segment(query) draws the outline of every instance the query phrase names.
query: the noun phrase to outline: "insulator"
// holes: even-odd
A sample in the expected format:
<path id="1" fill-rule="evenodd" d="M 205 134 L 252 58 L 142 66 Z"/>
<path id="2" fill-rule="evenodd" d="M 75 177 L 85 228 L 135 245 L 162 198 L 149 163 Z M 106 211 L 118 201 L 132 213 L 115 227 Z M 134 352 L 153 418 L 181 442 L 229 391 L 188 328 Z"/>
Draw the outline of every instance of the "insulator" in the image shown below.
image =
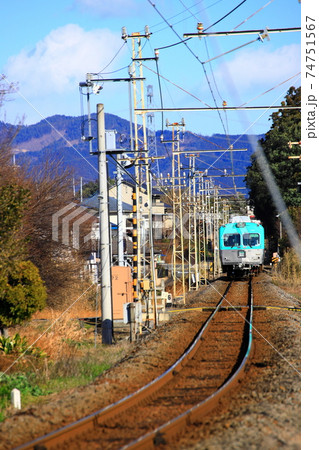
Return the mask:
<path id="1" fill-rule="evenodd" d="M 149 30 L 149 26 L 147 24 L 144 29 L 145 31 L 145 35 L 148 39 L 149 38 L 151 34 Z"/>
<path id="2" fill-rule="evenodd" d="M 122 28 L 122 39 L 126 40 L 128 37 L 127 31 L 125 26 L 123 27 Z"/>
<path id="3" fill-rule="evenodd" d="M 198 22 L 197 27 L 198 32 L 201 33 L 203 32 L 203 23 L 202 22 Z"/>

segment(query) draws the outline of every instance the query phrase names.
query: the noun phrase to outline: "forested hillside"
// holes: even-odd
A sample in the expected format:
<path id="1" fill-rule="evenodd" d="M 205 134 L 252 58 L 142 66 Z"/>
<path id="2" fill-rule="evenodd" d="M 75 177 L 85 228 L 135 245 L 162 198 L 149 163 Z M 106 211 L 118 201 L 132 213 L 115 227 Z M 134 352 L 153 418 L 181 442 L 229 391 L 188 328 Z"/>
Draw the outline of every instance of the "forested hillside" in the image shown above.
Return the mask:
<path id="1" fill-rule="evenodd" d="M 55 115 L 32 125 L 21 127 L 13 142 L 13 148 L 16 154 L 16 163 L 26 162 L 32 167 L 40 166 L 49 158 L 57 158 L 62 161 L 63 165 L 73 170 L 75 178 L 83 177 L 85 181 L 95 180 L 97 176 L 97 156 L 91 156 L 89 152 L 89 144 L 81 139 L 82 135 L 88 135 L 88 126 L 86 118 Z M 194 152 L 204 149 L 208 153 L 198 153 L 196 160 L 196 170 L 203 170 L 209 169 L 209 175 L 230 175 L 232 172 L 237 175 L 245 175 L 247 166 L 251 163 L 250 157 L 253 151 L 246 135 L 241 136 L 235 135 L 228 136 L 217 134 L 210 136 L 203 136 L 197 135 L 187 130 L 180 140 L 180 150 Z M 110 114 L 105 114 L 106 129 L 115 129 L 117 133 L 117 146 L 129 152 L 130 146 L 129 132 L 130 128 L 129 122 L 117 116 Z M 170 143 L 161 143 L 161 134 L 166 142 L 172 138 L 170 130 L 156 131 L 156 151 L 158 156 L 166 156 L 166 158 L 158 160 L 159 171 L 164 176 L 171 171 L 171 161 L 172 147 Z M 216 179 L 216 183 L 223 187 L 232 185 L 232 180 L 226 177 Z M 189 158 L 181 156 L 182 169 L 187 170 L 189 163 Z M 92 114 L 92 135 L 96 137 L 96 115 Z M 244 186 L 244 177 L 237 177 L 236 186 Z M 235 151 L 231 153 L 223 151 L 233 145 L 234 150 L 239 149 L 246 149 L 240 152 Z M 110 161 L 109 173 L 112 178 L 115 167 L 114 162 Z M 0 122 L 0 134 L 11 125 Z M 157 176 L 157 165 L 154 161 L 152 169 L 153 173 Z M 93 140 L 93 148 L 96 148 L 96 140 Z"/>

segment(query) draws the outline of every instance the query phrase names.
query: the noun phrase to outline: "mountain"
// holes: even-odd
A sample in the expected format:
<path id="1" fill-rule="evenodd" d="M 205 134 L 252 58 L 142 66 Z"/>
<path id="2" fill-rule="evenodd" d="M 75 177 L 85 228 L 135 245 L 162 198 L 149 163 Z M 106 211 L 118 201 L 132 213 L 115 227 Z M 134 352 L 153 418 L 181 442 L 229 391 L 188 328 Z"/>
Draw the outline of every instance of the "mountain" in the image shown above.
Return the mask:
<path id="1" fill-rule="evenodd" d="M 47 157 L 53 157 L 63 160 L 63 164 L 73 169 L 75 178 L 83 177 L 84 182 L 98 179 L 98 159 L 96 155 L 90 155 L 89 143 L 81 138 L 89 135 L 87 117 L 80 116 L 76 117 L 56 115 L 32 125 L 22 125 L 13 142 L 13 148 L 16 155 L 16 163 L 21 164 L 26 160 L 32 167 L 41 166 Z M 245 175 L 247 167 L 250 163 L 250 157 L 253 152 L 248 135 L 235 135 L 227 136 L 220 134 L 205 136 L 195 134 L 187 130 L 184 135 L 180 137 L 180 152 L 188 151 L 196 155 L 196 170 L 203 171 L 208 169 L 208 175 L 230 175 L 233 171 L 234 175 Z M 151 167 L 152 173 L 158 175 L 158 170 L 165 176 L 172 173 L 172 133 L 168 130 L 155 132 L 156 139 L 150 147 L 151 155 L 155 155 L 155 146 L 157 155 L 165 158 L 154 160 Z M 117 147 L 129 152 L 130 148 L 130 122 L 113 114 L 105 114 L 105 130 L 116 130 Z M 180 158 L 182 171 L 189 174 L 190 159 L 183 152 Z M 223 186 L 233 186 L 233 179 L 227 176 L 216 178 L 216 184 Z M 91 136 L 97 136 L 96 123 L 96 114 L 91 115 Z M 117 169 L 114 161 L 109 157 L 109 177 L 114 177 L 113 172 Z M 0 138 L 5 129 L 13 126 L 0 121 Z M 243 177 L 235 177 L 236 185 L 240 187 L 244 186 Z M 92 139 L 92 149 L 96 151 L 96 139 Z M 232 143 L 234 151 L 225 151 Z M 248 149 L 244 151 L 235 151 L 239 149 Z"/>

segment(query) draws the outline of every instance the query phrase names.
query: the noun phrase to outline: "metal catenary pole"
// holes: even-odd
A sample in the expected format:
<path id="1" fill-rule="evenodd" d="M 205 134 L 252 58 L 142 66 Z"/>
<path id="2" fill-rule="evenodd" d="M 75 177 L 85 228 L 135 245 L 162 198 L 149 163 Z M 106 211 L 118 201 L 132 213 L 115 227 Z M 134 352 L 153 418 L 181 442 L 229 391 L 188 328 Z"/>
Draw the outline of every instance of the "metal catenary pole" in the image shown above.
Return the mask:
<path id="1" fill-rule="evenodd" d="M 180 148 L 180 130 L 185 128 L 184 118 L 180 123 L 176 122 L 171 123 L 167 122 L 166 126 L 172 128 L 172 139 L 164 142 L 172 142 L 172 145 L 172 197 L 173 223 L 172 236 L 172 266 L 173 288 L 173 293 L 174 299 L 182 300 L 185 304 L 185 264 L 184 249 L 183 216 L 182 193 L 182 180 L 181 171 Z M 178 294 L 177 289 L 178 282 L 180 282 L 182 290 L 180 295 Z M 180 271 L 181 275 L 177 276 Z"/>
<path id="2" fill-rule="evenodd" d="M 139 73 L 139 85 L 134 80 L 132 84 L 133 90 L 134 112 L 134 126 L 135 138 L 134 142 L 135 172 L 137 187 L 134 200 L 136 204 L 135 213 L 137 233 L 136 239 L 137 249 L 137 281 L 136 292 L 140 301 L 142 298 L 142 293 L 145 297 L 150 296 L 153 307 L 154 321 L 155 328 L 157 324 L 156 276 L 154 254 L 153 233 L 152 194 L 152 188 L 150 176 L 150 165 L 146 125 L 146 114 L 142 113 L 142 124 L 138 126 L 138 116 L 136 113 L 137 106 L 140 104 L 143 110 L 145 108 L 143 74 L 143 67 L 142 62 L 145 58 L 142 57 L 142 40 L 151 37 L 147 27 L 145 27 L 145 34 L 133 33 L 130 35 L 126 35 L 126 39 L 130 38 L 132 42 L 132 74 Z M 147 223 L 147 217 L 148 221 L 149 274 L 149 283 L 150 289 L 147 294 L 143 281 L 143 293 L 141 288 L 141 282 L 146 278 L 146 240 L 142 245 L 141 238 L 141 227 Z M 145 214 L 144 209 L 145 205 L 140 200 L 141 193 L 140 186 L 145 182 L 146 186 L 147 204 Z M 144 267 L 143 278 L 142 275 L 142 247 L 145 254 L 143 259 Z M 150 301 L 150 298 L 145 300 Z M 144 222 L 142 219 L 144 215 Z"/>

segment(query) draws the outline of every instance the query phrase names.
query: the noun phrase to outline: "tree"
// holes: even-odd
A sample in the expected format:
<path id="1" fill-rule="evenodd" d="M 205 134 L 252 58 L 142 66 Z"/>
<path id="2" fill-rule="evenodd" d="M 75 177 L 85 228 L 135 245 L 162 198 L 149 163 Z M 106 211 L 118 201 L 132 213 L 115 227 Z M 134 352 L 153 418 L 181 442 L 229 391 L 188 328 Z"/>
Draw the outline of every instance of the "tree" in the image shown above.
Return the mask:
<path id="1" fill-rule="evenodd" d="M 21 234 L 21 223 L 24 209 L 30 199 L 30 191 L 16 184 L 5 184 L 4 186 L 0 186 L 0 209 L 1 213 L 0 218 L 0 267 L 5 267 L 9 265 L 14 261 L 24 256 L 25 248 L 25 240 Z"/>
<path id="2" fill-rule="evenodd" d="M 60 307 L 66 302 L 72 301 L 73 296 L 78 295 L 78 291 L 84 287 L 79 284 L 79 279 L 83 280 L 84 252 L 84 243 L 79 251 L 71 247 L 64 245 L 61 238 L 57 243 L 52 237 L 52 221 L 54 214 L 71 204 L 76 209 L 72 186 L 72 171 L 63 167 L 63 162 L 55 157 L 47 158 L 40 166 L 31 168 L 26 165 L 13 166 L 11 159 L 12 148 L 9 144 L 4 146 L 0 140 L 0 158 L 2 162 L 0 166 L 0 242 L 1 246 L 0 253 L 3 269 L 13 262 L 30 260 L 37 268 L 46 287 L 48 295 L 48 305 L 52 307 Z M 81 226 L 81 233 L 85 236 L 89 234 L 89 221 Z M 69 226 L 72 232 L 72 221 Z M 82 235 L 79 240 L 83 244 Z M 79 219 L 78 215 L 74 220 Z"/>
<path id="3" fill-rule="evenodd" d="M 0 334 L 4 332 L 4 327 L 19 323 L 30 318 L 32 313 L 44 307 L 46 299 L 46 291 L 38 270 L 32 262 L 28 261 L 27 236 L 24 229 L 26 208 L 30 207 L 31 191 L 21 178 L 19 168 L 11 164 L 12 152 L 12 141 L 19 127 L 11 126 L 6 126 L 1 128 L 0 145 Z M 0 108 L 6 97 L 15 88 L 12 84 L 8 86 L 0 81 Z"/>
<path id="4" fill-rule="evenodd" d="M 289 159 L 288 156 L 300 155 L 300 146 L 288 144 L 292 142 L 300 142 L 301 138 L 301 120 L 300 109 L 292 110 L 281 109 L 271 115 L 272 123 L 270 130 L 266 133 L 265 138 L 261 139 L 260 143 L 268 162 L 284 201 L 289 210 L 295 210 L 292 216 L 297 218 L 299 215 L 296 211 L 300 210 L 301 200 L 300 188 L 298 184 L 301 178 L 301 171 L 299 159 Z M 276 217 L 277 212 L 274 205 L 268 188 L 264 180 L 255 154 L 252 157 L 252 163 L 248 168 L 245 181 L 250 191 L 249 195 L 251 201 L 255 208 L 255 214 L 263 223 L 269 237 L 278 238 L 278 221 Z M 291 87 L 288 91 L 282 106 L 301 106 L 301 88 Z"/>
<path id="5" fill-rule="evenodd" d="M 94 181 L 90 181 L 87 183 L 83 185 L 83 193 L 82 191 L 83 198 L 89 198 L 96 194 L 98 191 L 99 187 L 98 180 Z"/>
<path id="6" fill-rule="evenodd" d="M 84 264 L 83 239 L 79 239 L 82 245 L 79 251 L 72 247 L 72 239 L 69 246 L 64 245 L 61 235 L 61 222 L 59 228 L 59 241 L 52 240 L 52 220 L 54 215 L 68 205 L 76 205 L 65 214 L 70 213 L 77 208 L 73 195 L 72 182 L 72 171 L 63 167 L 63 161 L 52 158 L 46 160 L 40 168 L 25 171 L 23 178 L 31 193 L 29 206 L 25 218 L 25 231 L 28 236 L 28 251 L 30 259 L 39 269 L 41 276 L 45 283 L 48 294 L 48 305 L 52 307 L 62 307 L 65 302 L 71 300 L 73 294 L 77 295 L 77 289 L 81 289 L 79 281 Z M 84 223 L 81 227 L 81 232 L 86 236 L 89 232 L 89 223 Z M 72 221 L 70 221 L 70 232 L 72 229 Z M 77 220 L 80 216 L 76 216 L 73 221 Z"/>
<path id="7" fill-rule="evenodd" d="M 29 319 L 33 313 L 44 308 L 46 301 L 46 291 L 38 270 L 34 264 L 30 261 L 16 261 L 1 271 L 0 280 L 0 330 L 5 326 L 11 326 L 22 322 Z"/>
<path id="8" fill-rule="evenodd" d="M 89 198 L 93 196 L 98 192 L 99 188 L 99 184 L 98 180 L 94 180 L 96 181 L 90 181 L 83 185 L 82 194 L 83 198 Z M 109 188 L 110 188 L 115 185 L 116 185 L 116 180 L 111 178 L 108 178 L 108 184 Z M 78 191 L 77 195 L 78 199 L 80 197 L 80 193 Z"/>
<path id="9" fill-rule="evenodd" d="M 24 260 L 27 253 L 26 248 L 27 242 L 22 230 L 22 224 L 24 212 L 30 200 L 30 194 L 29 190 L 17 184 L 6 184 L 0 187 L 0 209 L 1 213 L 0 218 L 0 334 L 4 333 L 4 327 L 14 325 L 30 318 L 31 314 L 45 306 L 46 298 L 46 291 L 38 270 L 32 262 Z"/>

